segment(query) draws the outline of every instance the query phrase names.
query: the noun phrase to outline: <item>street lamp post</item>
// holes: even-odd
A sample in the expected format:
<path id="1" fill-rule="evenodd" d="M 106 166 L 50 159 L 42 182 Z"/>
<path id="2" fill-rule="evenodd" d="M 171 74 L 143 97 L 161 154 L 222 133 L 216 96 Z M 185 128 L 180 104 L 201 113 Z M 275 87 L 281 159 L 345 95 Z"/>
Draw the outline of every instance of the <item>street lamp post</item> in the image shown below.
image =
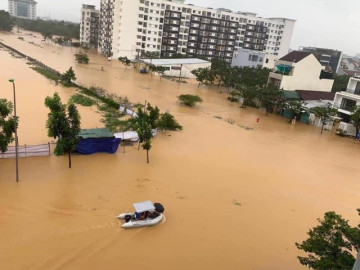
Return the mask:
<path id="1" fill-rule="evenodd" d="M 18 163 L 18 144 L 17 127 L 17 122 L 16 105 L 16 95 L 15 84 L 15 80 L 13 79 L 9 79 L 9 83 L 10 81 L 13 85 L 14 104 L 14 109 L 15 127 L 15 144 L 16 162 L 16 182 L 20 181 L 19 180 Z"/>

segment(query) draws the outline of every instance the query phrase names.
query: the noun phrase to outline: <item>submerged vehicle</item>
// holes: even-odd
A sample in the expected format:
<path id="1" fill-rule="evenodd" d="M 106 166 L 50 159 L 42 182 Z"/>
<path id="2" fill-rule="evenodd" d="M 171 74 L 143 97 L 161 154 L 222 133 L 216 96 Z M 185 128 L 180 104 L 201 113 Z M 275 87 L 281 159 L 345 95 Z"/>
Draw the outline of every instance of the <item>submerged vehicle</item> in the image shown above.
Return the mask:
<path id="1" fill-rule="evenodd" d="M 125 223 L 120 227 L 125 228 L 132 228 L 150 226 L 156 225 L 162 221 L 164 217 L 164 207 L 159 203 L 154 204 L 150 201 L 143 201 L 145 202 L 134 203 L 135 212 L 123 213 L 117 216 L 120 219 L 124 219 Z"/>

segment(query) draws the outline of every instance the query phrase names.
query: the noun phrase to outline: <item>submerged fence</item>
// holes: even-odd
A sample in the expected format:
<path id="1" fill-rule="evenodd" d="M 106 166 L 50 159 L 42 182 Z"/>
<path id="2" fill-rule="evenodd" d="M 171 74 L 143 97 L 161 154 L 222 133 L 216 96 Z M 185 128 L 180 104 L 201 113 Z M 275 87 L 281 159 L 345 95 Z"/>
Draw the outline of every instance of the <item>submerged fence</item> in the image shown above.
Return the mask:
<path id="1" fill-rule="evenodd" d="M 18 157 L 21 158 L 27 157 L 46 156 L 51 156 L 50 143 L 47 144 L 35 145 L 30 145 L 18 146 Z M 8 149 L 5 153 L 0 152 L 0 158 L 15 158 L 16 156 L 15 147 L 8 147 Z"/>

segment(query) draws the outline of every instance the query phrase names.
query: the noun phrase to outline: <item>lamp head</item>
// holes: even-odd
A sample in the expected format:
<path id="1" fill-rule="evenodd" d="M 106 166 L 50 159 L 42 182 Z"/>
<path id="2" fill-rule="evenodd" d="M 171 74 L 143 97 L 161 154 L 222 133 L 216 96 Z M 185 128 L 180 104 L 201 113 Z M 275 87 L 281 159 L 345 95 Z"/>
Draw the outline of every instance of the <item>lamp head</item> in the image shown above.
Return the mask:
<path id="1" fill-rule="evenodd" d="M 9 79 L 8 81 L 12 83 L 16 82 L 15 81 L 14 79 Z"/>

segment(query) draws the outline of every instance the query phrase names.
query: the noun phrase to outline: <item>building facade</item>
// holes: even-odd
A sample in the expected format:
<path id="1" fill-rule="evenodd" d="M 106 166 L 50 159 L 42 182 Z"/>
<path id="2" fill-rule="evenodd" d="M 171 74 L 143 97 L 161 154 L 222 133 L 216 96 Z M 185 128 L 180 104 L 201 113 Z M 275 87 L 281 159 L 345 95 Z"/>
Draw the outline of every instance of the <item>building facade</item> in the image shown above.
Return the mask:
<path id="1" fill-rule="evenodd" d="M 342 56 L 342 52 L 340 51 L 330 49 L 311 47 L 301 47 L 300 50 L 312 53 L 319 61 L 323 66 L 330 66 L 333 73 L 337 73 L 339 69 L 341 61 Z"/>
<path id="2" fill-rule="evenodd" d="M 170 57 L 177 53 L 206 59 L 221 58 L 231 63 L 235 49 L 241 48 L 267 52 L 276 56 L 280 57 L 288 53 L 292 36 L 295 20 L 283 18 L 258 18 L 255 13 L 236 12 L 226 9 L 216 9 L 200 7 L 189 4 L 182 0 L 101 0 L 100 23 L 99 51 L 113 57 L 126 56 L 132 59 L 146 52 L 157 52 L 163 57 Z"/>
<path id="3" fill-rule="evenodd" d="M 325 67 L 321 65 L 321 64 L 314 55 L 308 52 L 300 51 L 294 51 L 275 61 L 275 70 L 269 74 L 268 85 L 273 85 L 284 90 L 301 90 L 320 91 L 331 92 L 334 80 L 329 77 L 327 72 L 324 71 Z"/>
<path id="4" fill-rule="evenodd" d="M 200 59 L 192 58 L 182 58 L 180 59 L 141 59 L 141 62 L 146 64 L 148 66 L 150 65 L 161 66 L 165 68 L 165 75 L 167 76 L 180 78 L 197 78 L 191 72 L 199 68 L 211 68 L 211 62 Z"/>
<path id="5" fill-rule="evenodd" d="M 274 55 L 261 51 L 250 50 L 241 48 L 240 49 L 236 49 L 234 52 L 232 61 L 231 65 L 234 66 L 242 67 L 249 66 L 247 67 L 266 68 L 273 69 L 275 65 L 275 61 L 278 58 Z"/>
<path id="6" fill-rule="evenodd" d="M 8 3 L 8 7 L 9 13 L 11 16 L 25 19 L 35 20 L 37 17 L 36 8 L 37 2 L 36 2 L 32 0 L 9 0 Z"/>
<path id="7" fill-rule="evenodd" d="M 95 9 L 95 6 L 91 5 L 85 5 L 85 3 L 82 7 L 81 12 L 80 35 L 80 41 L 81 45 L 85 45 L 88 46 L 93 49 L 97 49 L 99 41 L 98 39 L 99 35 L 99 23 L 100 11 Z"/>

